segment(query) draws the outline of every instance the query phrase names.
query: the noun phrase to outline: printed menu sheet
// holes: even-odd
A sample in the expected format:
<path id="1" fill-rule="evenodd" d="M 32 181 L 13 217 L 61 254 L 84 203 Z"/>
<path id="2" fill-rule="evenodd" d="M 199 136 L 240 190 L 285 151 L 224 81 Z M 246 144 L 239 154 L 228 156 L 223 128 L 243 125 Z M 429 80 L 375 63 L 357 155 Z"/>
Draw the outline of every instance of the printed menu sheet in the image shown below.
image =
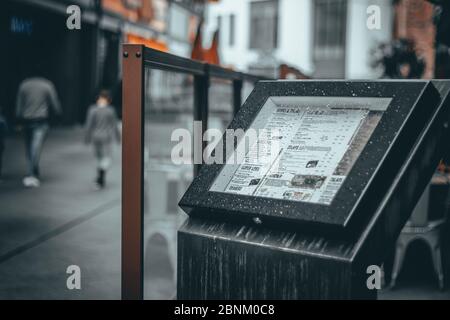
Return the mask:
<path id="1" fill-rule="evenodd" d="M 259 135 L 255 143 L 249 147 L 248 151 L 240 164 L 236 165 L 234 173 L 229 181 L 221 186 L 215 185 L 210 190 L 220 192 L 322 204 L 329 205 L 340 188 L 354 163 L 369 139 L 373 131 L 381 118 L 382 112 L 373 112 L 368 109 L 291 106 L 278 105 L 270 112 L 257 117 L 253 126 L 261 128 L 264 133 Z"/>

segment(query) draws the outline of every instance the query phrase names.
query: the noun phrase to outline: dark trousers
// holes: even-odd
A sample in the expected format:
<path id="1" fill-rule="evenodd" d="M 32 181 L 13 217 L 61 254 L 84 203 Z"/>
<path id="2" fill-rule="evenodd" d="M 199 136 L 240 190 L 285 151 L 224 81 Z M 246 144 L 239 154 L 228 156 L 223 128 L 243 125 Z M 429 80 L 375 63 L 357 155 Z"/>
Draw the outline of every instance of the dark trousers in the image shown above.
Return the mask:
<path id="1" fill-rule="evenodd" d="M 27 121 L 25 124 L 25 140 L 26 152 L 29 165 L 29 174 L 35 177 L 39 177 L 40 173 L 39 168 L 39 162 L 43 144 L 48 130 L 48 125 L 46 121 Z"/>

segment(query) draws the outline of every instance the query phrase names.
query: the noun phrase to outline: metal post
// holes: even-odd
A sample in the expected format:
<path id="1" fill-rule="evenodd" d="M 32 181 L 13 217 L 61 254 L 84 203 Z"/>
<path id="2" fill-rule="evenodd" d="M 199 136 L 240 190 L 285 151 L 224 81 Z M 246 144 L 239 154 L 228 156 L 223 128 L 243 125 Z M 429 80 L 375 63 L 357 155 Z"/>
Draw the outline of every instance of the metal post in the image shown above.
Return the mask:
<path id="1" fill-rule="evenodd" d="M 243 81 L 241 80 L 234 80 L 233 83 L 233 115 L 236 115 L 240 108 L 242 104 L 242 95 Z"/>
<path id="2" fill-rule="evenodd" d="M 203 135 L 208 128 L 209 94 L 208 96 L 210 82 L 208 70 L 208 66 L 205 65 L 205 75 L 198 75 L 194 76 L 194 121 L 201 121 L 201 137 L 195 136 L 194 134 L 194 154 L 203 155 L 203 149 L 204 150 L 206 146 L 206 142 L 203 139 Z M 196 163 L 194 166 L 194 175 L 196 176 L 201 168 L 201 164 Z M 203 157 L 202 155 L 201 160 L 203 164 Z"/>
<path id="3" fill-rule="evenodd" d="M 122 299 L 129 300 L 138 300 L 143 299 L 143 168 L 143 137 L 144 125 L 143 121 L 144 95 L 144 72 L 143 53 L 144 47 L 140 45 L 125 45 L 123 52 L 123 142 L 122 155 L 123 159 L 122 174 Z"/>

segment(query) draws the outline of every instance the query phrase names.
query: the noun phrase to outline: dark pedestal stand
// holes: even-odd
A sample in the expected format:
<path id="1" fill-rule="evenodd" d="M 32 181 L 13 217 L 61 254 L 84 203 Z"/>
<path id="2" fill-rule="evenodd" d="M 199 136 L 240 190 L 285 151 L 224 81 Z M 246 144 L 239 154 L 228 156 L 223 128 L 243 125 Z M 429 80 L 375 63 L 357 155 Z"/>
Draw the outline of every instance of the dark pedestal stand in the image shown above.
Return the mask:
<path id="1" fill-rule="evenodd" d="M 352 264 L 352 246 L 343 242 L 331 242 L 322 237 L 307 237 L 291 232 L 272 231 L 267 229 L 201 221 L 190 219 L 179 232 L 179 256 L 178 299 L 348 299 L 357 298 L 376 299 L 376 290 L 369 290 L 365 287 L 367 275 L 365 266 Z"/>

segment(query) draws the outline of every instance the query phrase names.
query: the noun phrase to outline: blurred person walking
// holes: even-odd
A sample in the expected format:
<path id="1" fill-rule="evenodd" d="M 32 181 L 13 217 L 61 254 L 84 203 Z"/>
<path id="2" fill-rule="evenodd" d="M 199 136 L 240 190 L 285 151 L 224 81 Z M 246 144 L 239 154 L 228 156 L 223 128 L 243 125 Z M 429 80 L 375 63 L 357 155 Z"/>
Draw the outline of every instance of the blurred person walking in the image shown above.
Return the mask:
<path id="1" fill-rule="evenodd" d="M 112 144 L 115 139 L 120 144 L 121 138 L 119 127 L 119 122 L 114 108 L 111 104 L 111 94 L 106 90 L 102 90 L 99 95 L 95 104 L 90 107 L 88 113 L 86 124 L 86 132 L 85 143 L 93 143 L 94 153 L 97 163 L 97 177 L 95 182 L 97 190 L 105 187 L 106 179 L 106 173 L 111 164 L 112 154 Z"/>
<path id="2" fill-rule="evenodd" d="M 2 178 L 2 175 L 3 159 L 4 147 L 4 142 L 7 130 L 7 124 L 5 119 L 2 115 L 2 109 L 0 105 L 0 182 Z"/>
<path id="3" fill-rule="evenodd" d="M 25 187 L 40 187 L 40 178 L 39 161 L 44 141 L 49 128 L 48 121 L 50 114 L 50 110 L 53 110 L 56 115 L 61 115 L 61 108 L 57 93 L 54 84 L 49 80 L 42 76 L 38 66 L 36 69 L 36 76 L 31 77 L 26 79 L 20 84 L 17 96 L 16 107 L 16 116 L 23 123 L 27 158 L 29 163 L 29 175 L 22 180 Z"/>

